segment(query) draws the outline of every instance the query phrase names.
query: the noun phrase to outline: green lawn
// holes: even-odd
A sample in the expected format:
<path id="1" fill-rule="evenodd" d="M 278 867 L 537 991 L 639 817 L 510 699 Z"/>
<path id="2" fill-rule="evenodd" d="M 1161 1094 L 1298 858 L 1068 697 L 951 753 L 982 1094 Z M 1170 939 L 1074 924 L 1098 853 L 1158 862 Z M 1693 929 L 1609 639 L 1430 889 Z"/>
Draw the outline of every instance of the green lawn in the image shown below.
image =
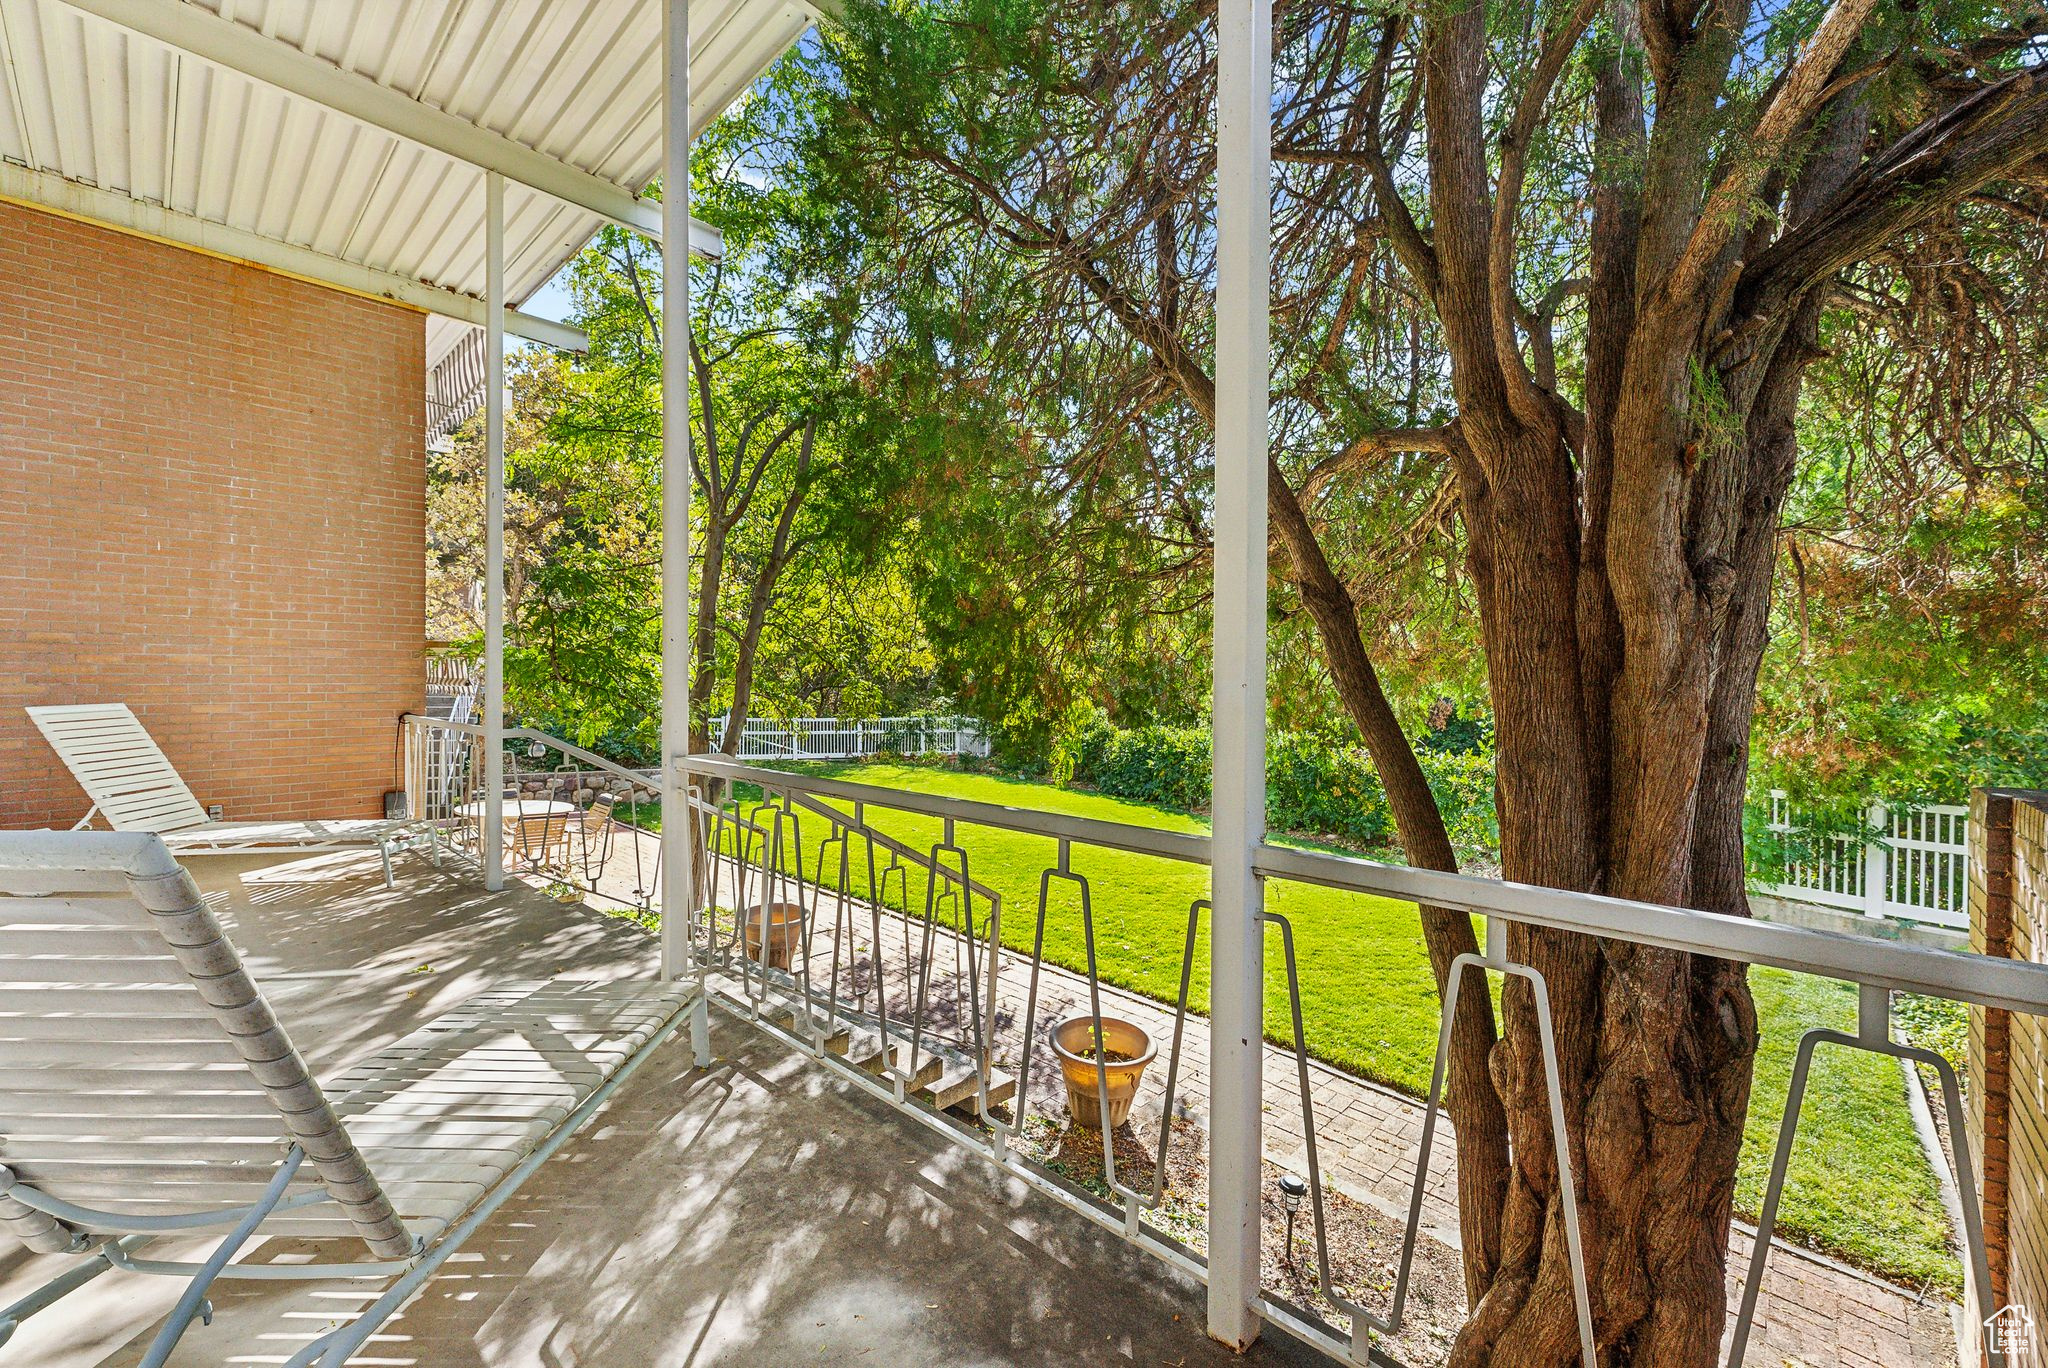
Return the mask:
<path id="1" fill-rule="evenodd" d="M 1935 1180 L 1915 1140 L 1899 1069 L 1890 1059 L 1824 1048 L 1816 1064 L 1779 1220 L 1781 1232 L 1902 1281 L 1961 1287 Z M 1439 1009 L 1413 904 L 1279 883 L 1269 888 L 1268 906 L 1295 927 L 1308 1048 L 1329 1063 L 1418 1095 L 1428 1087 Z M 1190 903 L 1207 892 L 1206 870 L 1158 858 L 1075 847 L 1071 867 L 1090 881 L 1099 968 L 1103 980 L 1171 1002 L 1176 991 Z M 1753 1214 L 1760 1202 L 1799 1033 L 1812 1025 L 1853 1029 L 1857 996 L 1852 985 L 1765 969 L 1752 973 L 1763 1037 L 1742 1164 L 1737 1208 Z M 1117 799 L 996 777 L 877 762 L 813 769 L 847 781 L 1190 832 L 1206 832 L 1206 820 Z M 1028 951 L 1033 936 L 1041 873 L 1055 861 L 1053 840 L 989 828 L 961 827 L 957 840 L 969 852 L 971 877 L 1002 895 L 1004 944 Z M 1071 885 L 1055 881 L 1046 923 L 1046 958 L 1073 970 L 1087 966 L 1078 903 Z M 940 823 L 931 817 L 869 808 L 869 821 L 914 849 L 927 850 L 940 838 Z M 1281 1039 L 1291 1029 L 1278 933 L 1269 933 L 1267 972 L 1269 1034 Z M 1197 939 L 1191 1005 L 1208 1008 L 1207 925 Z M 923 909 L 924 883 L 911 878 L 910 903 Z M 856 842 L 856 887 L 864 886 L 864 859 Z M 813 851 L 823 832 L 805 829 L 805 842 Z"/>
<path id="2" fill-rule="evenodd" d="M 1961 1266 L 1948 1245 L 1948 1225 L 1934 1175 L 1917 1140 L 1905 1099 L 1903 1074 L 1895 1060 L 1825 1045 L 1816 1052 L 1778 1218 L 1780 1233 L 1916 1287 L 1926 1282 L 1960 1296 Z M 1738 1208 L 1754 1217 L 1769 1170 L 1799 1037 L 1805 1029 L 1821 1025 L 1854 1033 L 1858 999 L 1854 984 L 1760 968 L 1749 975 L 1761 1026 L 1749 1122 L 1741 1159 Z"/>

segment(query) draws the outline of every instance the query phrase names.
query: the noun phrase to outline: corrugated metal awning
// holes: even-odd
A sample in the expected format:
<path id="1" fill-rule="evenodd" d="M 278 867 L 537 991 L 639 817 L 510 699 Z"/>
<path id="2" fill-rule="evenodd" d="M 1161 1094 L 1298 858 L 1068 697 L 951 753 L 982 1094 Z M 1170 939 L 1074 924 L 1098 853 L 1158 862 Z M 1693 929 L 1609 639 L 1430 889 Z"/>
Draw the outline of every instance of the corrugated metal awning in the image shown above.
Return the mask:
<path id="1" fill-rule="evenodd" d="M 228 37 L 263 56 L 253 34 L 279 46 L 280 71 L 308 57 L 391 91 L 636 194 L 656 178 L 661 162 L 660 5 L 657 0 L 444 0 L 0 0 L 0 159 L 19 168 L 5 186 L 9 199 L 37 200 L 17 186 L 94 189 L 47 199 L 89 217 L 125 199 L 164 213 L 161 220 L 211 225 L 475 299 L 484 292 L 484 173 L 476 166 L 262 79 L 145 35 L 169 28 L 238 26 Z M 815 15 L 801 0 L 692 0 L 691 126 L 704 128 L 810 25 Z M 602 217 L 516 183 L 507 186 L 507 294 L 522 303 L 591 237 Z M 427 326 L 430 368 L 456 346 L 471 324 L 439 316 Z"/>

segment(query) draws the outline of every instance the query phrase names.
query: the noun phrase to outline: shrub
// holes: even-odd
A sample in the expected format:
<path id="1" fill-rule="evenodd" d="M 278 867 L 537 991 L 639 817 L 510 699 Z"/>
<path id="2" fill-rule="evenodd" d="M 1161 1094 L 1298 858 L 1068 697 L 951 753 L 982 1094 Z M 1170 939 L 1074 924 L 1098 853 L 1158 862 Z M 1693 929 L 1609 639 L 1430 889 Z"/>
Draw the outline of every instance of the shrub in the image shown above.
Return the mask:
<path id="1" fill-rule="evenodd" d="M 528 727 L 572 742 L 628 768 L 654 768 L 660 764 L 660 726 L 658 714 L 643 717 L 635 722 L 617 724 L 606 727 L 593 724 L 592 720 L 542 712 L 531 712 L 523 716 L 508 708 L 508 725 Z"/>
<path id="2" fill-rule="evenodd" d="M 1416 755 L 1437 803 L 1454 847 L 1497 855 L 1500 839 L 1495 789 L 1495 765 L 1492 751 L 1453 752 L 1421 748 Z"/>
<path id="3" fill-rule="evenodd" d="M 1275 830 L 1332 836 L 1357 845 L 1380 846 L 1395 839 L 1395 827 L 1379 777 L 1363 747 L 1342 745 L 1311 733 L 1278 731 L 1268 739 L 1268 821 Z M 1206 810 L 1210 800 L 1211 734 L 1207 729 L 1151 727 L 1120 731 L 1098 715 L 1075 733 L 1059 759 L 1059 768 L 1071 767 L 1071 778 L 1109 795 L 1189 811 Z M 1497 851 L 1499 839 L 1493 792 L 1494 772 L 1491 752 L 1424 750 L 1417 753 L 1455 845 L 1489 853 Z"/>
<path id="4" fill-rule="evenodd" d="M 1360 845 L 1374 846 L 1386 843 L 1395 832 L 1381 781 L 1362 748 L 1334 746 L 1319 738 L 1296 732 L 1276 732 L 1268 738 L 1268 823 L 1277 829 L 1313 834 L 1329 834 Z"/>
<path id="5" fill-rule="evenodd" d="M 1150 726 L 1124 732 L 1102 723 L 1086 729 L 1075 748 L 1074 777 L 1107 794 L 1185 811 L 1201 810 L 1208 806 L 1211 761 L 1210 734 L 1205 729 Z"/>

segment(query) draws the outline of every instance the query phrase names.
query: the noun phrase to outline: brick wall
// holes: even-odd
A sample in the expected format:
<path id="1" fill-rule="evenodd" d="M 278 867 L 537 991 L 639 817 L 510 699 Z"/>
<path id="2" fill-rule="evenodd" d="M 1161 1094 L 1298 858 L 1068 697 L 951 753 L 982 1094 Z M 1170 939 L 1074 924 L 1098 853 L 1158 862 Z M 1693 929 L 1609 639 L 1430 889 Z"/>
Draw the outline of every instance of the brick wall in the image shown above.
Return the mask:
<path id="1" fill-rule="evenodd" d="M 2031 1014 L 1971 1009 L 1969 1142 L 1982 1174 L 1985 1227 L 1995 1304 L 2030 1307 L 2037 1327 L 2048 1332 L 2048 1022 Z M 2048 963 L 2048 793 L 1982 789 L 1973 794 L 1971 818 L 1971 948 L 1980 953 Z M 2038 1342 L 2026 1361 L 2011 1368 L 2040 1368 L 2048 1360 Z"/>
<path id="2" fill-rule="evenodd" d="M 30 704 L 117 701 L 132 705 L 204 804 L 221 803 L 228 817 L 377 815 L 393 777 L 396 718 L 423 705 L 424 331 L 420 314 L 147 240 L 0 202 L 0 821 L 0 827 L 70 825 L 88 804 L 21 711 Z"/>

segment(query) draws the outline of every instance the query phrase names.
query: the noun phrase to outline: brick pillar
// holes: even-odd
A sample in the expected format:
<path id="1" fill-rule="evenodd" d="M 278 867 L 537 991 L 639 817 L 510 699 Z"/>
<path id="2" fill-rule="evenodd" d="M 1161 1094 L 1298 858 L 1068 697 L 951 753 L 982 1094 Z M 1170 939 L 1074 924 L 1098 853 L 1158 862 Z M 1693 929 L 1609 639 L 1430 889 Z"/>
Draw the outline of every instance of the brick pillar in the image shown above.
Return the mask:
<path id="1" fill-rule="evenodd" d="M 1970 1011 L 1969 1072 L 1971 1077 L 1968 1138 L 1981 1176 L 1984 1235 L 1992 1284 L 1992 1305 L 2005 1305 L 2009 1296 L 2009 1227 L 2011 1014 L 2005 1010 L 1973 1006 Z M 2014 795 L 2009 791 L 1978 789 L 1971 794 L 1969 872 L 1970 944 L 1973 952 L 2001 958 L 2011 956 Z"/>

